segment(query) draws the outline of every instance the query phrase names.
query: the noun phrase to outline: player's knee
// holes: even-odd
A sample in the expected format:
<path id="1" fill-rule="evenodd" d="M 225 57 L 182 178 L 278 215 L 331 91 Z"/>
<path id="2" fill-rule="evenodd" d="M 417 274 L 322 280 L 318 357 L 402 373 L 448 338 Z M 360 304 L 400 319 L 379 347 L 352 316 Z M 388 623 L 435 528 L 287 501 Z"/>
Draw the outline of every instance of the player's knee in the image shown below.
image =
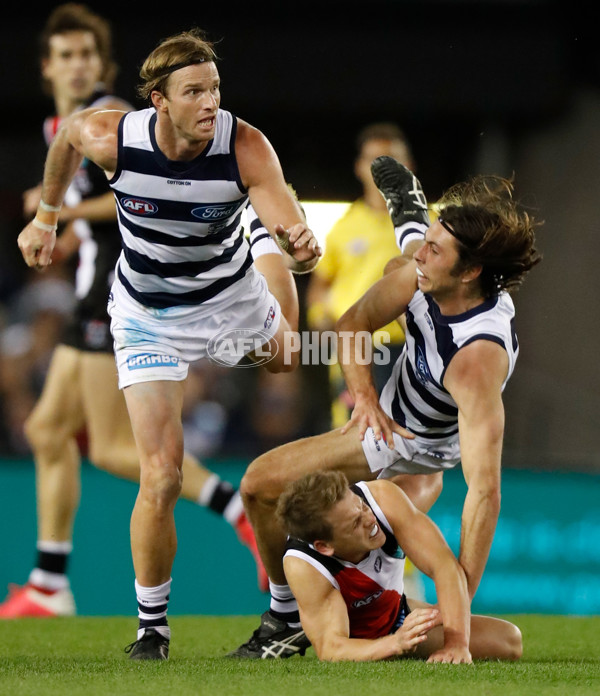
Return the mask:
<path id="1" fill-rule="evenodd" d="M 273 478 L 273 471 L 275 470 L 276 464 L 271 453 L 268 452 L 252 462 L 246 471 L 240 483 L 240 493 L 245 504 L 251 505 L 255 503 L 260 502 L 267 504 L 276 502 L 280 491 L 280 487 Z"/>
<path id="2" fill-rule="evenodd" d="M 441 494 L 443 489 L 443 476 L 441 475 L 428 476 L 429 480 L 428 484 L 429 492 L 431 497 L 437 500 Z"/>
<path id="3" fill-rule="evenodd" d="M 143 497 L 152 502 L 152 504 L 158 507 L 170 506 L 174 504 L 180 494 L 182 486 L 182 474 L 181 469 L 174 464 L 170 462 L 155 459 L 142 464 L 140 480 L 140 492 Z"/>
<path id="4" fill-rule="evenodd" d="M 46 419 L 38 417 L 34 411 L 24 423 L 24 434 L 32 450 L 35 454 L 42 455 L 46 458 L 54 458 L 55 454 L 59 454 L 65 447 L 64 437 L 61 429 L 50 423 Z"/>
<path id="5" fill-rule="evenodd" d="M 441 471 L 436 473 L 428 475 L 414 476 L 416 489 L 413 494 L 413 501 L 418 508 L 425 512 L 428 511 L 439 497 L 443 488 L 443 476 Z"/>
<path id="6" fill-rule="evenodd" d="M 46 430 L 34 412 L 24 421 L 24 433 L 29 444 L 34 450 L 41 445 L 47 436 L 44 431 Z"/>
<path id="7" fill-rule="evenodd" d="M 402 474 L 395 476 L 390 479 L 406 493 L 416 507 L 423 512 L 427 512 L 439 497 L 443 488 L 443 472 L 437 472 L 439 473 L 424 475 Z"/>
<path id="8" fill-rule="evenodd" d="M 520 630 L 516 625 L 509 623 L 507 629 L 505 643 L 506 654 L 505 659 L 510 660 L 517 660 L 521 658 L 523 651 L 522 635 Z"/>

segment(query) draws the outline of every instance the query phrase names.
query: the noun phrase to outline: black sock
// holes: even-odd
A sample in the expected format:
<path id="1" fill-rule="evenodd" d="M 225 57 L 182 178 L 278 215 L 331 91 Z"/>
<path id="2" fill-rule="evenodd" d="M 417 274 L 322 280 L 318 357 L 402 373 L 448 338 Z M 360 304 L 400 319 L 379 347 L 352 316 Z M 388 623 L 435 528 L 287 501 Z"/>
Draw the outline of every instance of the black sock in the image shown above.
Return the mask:
<path id="1" fill-rule="evenodd" d="M 45 571 L 65 575 L 70 553 L 60 553 L 38 550 L 37 557 L 36 568 Z"/>
<path id="2" fill-rule="evenodd" d="M 222 516 L 225 509 L 237 491 L 229 482 L 220 480 L 208 500 L 207 507 Z"/>

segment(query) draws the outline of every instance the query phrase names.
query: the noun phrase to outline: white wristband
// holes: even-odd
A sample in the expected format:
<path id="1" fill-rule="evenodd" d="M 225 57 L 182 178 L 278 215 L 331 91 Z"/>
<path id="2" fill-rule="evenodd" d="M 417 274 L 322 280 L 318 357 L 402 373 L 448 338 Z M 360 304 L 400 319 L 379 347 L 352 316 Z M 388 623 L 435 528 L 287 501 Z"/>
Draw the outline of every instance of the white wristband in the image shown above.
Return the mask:
<path id="1" fill-rule="evenodd" d="M 41 222 L 36 218 L 32 219 L 32 224 L 42 231 L 48 232 L 52 232 L 57 230 L 58 225 L 56 224 L 53 225 Z"/>
<path id="2" fill-rule="evenodd" d="M 312 257 L 314 258 L 299 262 L 295 260 L 295 266 L 290 269 L 293 274 L 297 275 L 301 275 L 309 273 L 313 271 L 318 262 L 319 257 Z"/>
<path id="3" fill-rule="evenodd" d="M 49 212 L 60 212 L 62 206 L 61 205 L 57 206 L 54 206 L 47 204 L 42 198 L 39 203 L 39 207 L 44 211 Z"/>

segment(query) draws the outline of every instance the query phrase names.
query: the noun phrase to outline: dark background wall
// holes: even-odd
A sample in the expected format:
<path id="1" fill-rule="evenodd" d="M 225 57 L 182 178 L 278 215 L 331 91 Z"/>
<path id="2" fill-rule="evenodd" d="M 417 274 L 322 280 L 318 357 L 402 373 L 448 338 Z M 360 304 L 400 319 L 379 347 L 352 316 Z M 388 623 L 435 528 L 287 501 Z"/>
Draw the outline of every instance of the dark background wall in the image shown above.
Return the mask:
<path id="1" fill-rule="evenodd" d="M 516 296 L 521 358 L 506 393 L 507 415 L 506 458 L 509 465 L 527 467 L 600 469 L 597 419 L 600 412 L 600 370 L 597 357 L 597 308 L 600 247 L 597 200 L 600 189 L 600 61 L 590 7 L 540 0 L 437 2 L 426 0 L 332 0 L 272 3 L 259 1 L 250 3 L 163 3 L 159 11 L 146 2 L 87 3 L 113 22 L 119 73 L 116 92 L 141 106 L 134 95 L 139 65 L 160 39 L 191 26 L 202 26 L 218 44 L 223 106 L 263 130 L 277 149 L 288 181 L 293 182 L 301 200 L 349 200 L 360 193 L 352 174 L 353 140 L 358 129 L 369 122 L 389 119 L 401 123 L 412 142 L 421 180 L 430 198 L 435 198 L 449 185 L 475 172 L 516 174 L 517 194 L 546 221 L 538 240 L 545 259 Z M 39 87 L 36 38 L 53 3 L 42 14 L 25 5 L 12 7 L 12 16 L 0 26 L 0 62 L 3 103 L 0 126 L 0 272 L 3 285 L 16 284 L 25 271 L 14 241 L 21 226 L 21 192 L 40 179 L 40 124 L 52 107 Z"/>

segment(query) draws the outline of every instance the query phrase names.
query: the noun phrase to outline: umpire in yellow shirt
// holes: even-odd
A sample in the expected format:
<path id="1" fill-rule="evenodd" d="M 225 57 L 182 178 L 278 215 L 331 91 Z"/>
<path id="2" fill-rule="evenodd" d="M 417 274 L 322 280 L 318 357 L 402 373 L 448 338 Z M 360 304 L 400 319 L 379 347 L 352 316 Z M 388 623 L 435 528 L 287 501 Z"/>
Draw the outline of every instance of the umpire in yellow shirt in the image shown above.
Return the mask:
<path id="1" fill-rule="evenodd" d="M 414 164 L 409 145 L 402 130 L 394 123 L 374 123 L 361 130 L 357 137 L 357 155 L 353 170 L 363 189 L 362 196 L 351 204 L 347 211 L 332 227 L 326 238 L 324 255 L 311 275 L 307 293 L 307 321 L 311 329 L 321 331 L 332 330 L 338 318 L 368 290 L 383 274 L 388 261 L 400 254 L 394 235 L 394 228 L 383 197 L 373 181 L 370 168 L 372 161 L 382 155 L 391 156 L 414 172 Z M 384 327 L 374 335 L 375 346 L 383 343 L 390 352 L 385 364 L 373 364 L 375 382 L 379 392 L 387 380 L 392 367 L 404 344 L 404 333 L 399 323 L 395 321 Z M 349 420 L 353 405 L 345 385 L 339 364 L 335 363 L 330 367 L 330 391 L 332 428 L 341 427 Z"/>

